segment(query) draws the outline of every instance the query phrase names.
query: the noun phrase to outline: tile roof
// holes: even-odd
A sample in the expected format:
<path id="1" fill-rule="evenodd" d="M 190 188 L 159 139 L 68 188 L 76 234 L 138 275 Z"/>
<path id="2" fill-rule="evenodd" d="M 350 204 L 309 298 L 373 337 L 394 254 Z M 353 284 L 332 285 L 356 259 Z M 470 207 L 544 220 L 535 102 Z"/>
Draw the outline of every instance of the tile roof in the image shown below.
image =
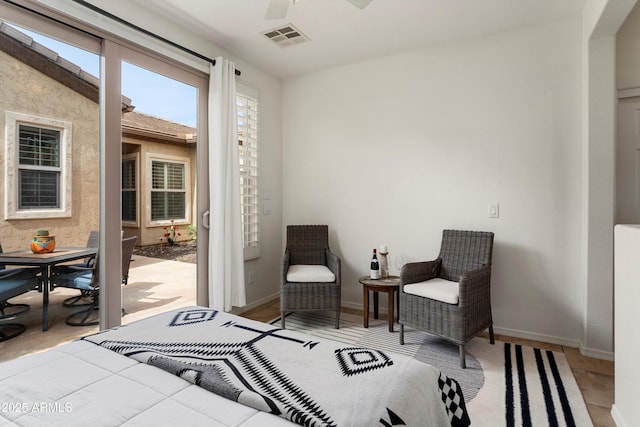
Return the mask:
<path id="1" fill-rule="evenodd" d="M 123 134 L 129 133 L 172 142 L 178 142 L 188 144 L 194 144 L 196 141 L 197 129 L 192 127 L 157 117 L 138 112 L 124 112 L 122 120 Z"/>
<path id="2" fill-rule="evenodd" d="M 86 85 L 93 87 L 96 91 L 99 87 L 99 78 L 94 76 L 83 70 L 79 66 L 68 60 L 62 57 L 56 52 L 39 43 L 29 36 L 3 21 L 0 21 L 0 49 L 22 61 L 32 66 L 47 75 L 57 80 L 61 83 L 77 91 L 87 97 L 96 101 L 93 91 L 84 89 L 84 91 L 79 89 L 78 83 L 75 84 L 69 80 L 76 78 Z M 133 108 L 131 99 L 122 96 L 123 109 L 129 109 Z M 67 73 L 59 73 L 52 72 L 51 66 L 58 67 Z M 31 54 L 29 53 L 37 54 L 37 56 Z"/>
<path id="3" fill-rule="evenodd" d="M 1 50 L 76 91 L 88 98 L 98 102 L 99 78 L 88 73 L 72 62 L 62 57 L 56 52 L 39 43 L 17 29 L 0 20 L 0 50 Z M 130 98 L 122 96 L 122 109 L 123 113 L 122 124 L 124 134 L 130 134 L 167 142 L 186 144 L 196 144 L 196 128 L 135 111 Z"/>

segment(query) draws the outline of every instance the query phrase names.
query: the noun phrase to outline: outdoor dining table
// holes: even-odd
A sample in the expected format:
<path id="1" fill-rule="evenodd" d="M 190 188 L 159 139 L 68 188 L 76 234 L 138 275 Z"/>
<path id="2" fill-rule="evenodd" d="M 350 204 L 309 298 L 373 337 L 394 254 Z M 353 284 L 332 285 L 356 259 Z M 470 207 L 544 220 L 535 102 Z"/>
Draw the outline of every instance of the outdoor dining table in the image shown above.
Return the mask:
<path id="1" fill-rule="evenodd" d="M 0 264 L 19 266 L 37 266 L 41 268 L 43 303 L 43 314 L 42 327 L 43 331 L 48 331 L 48 309 L 50 282 L 50 271 L 52 266 L 70 261 L 91 257 L 97 254 L 98 248 L 76 247 L 57 247 L 54 251 L 49 253 L 35 254 L 28 250 L 24 250 L 0 253 Z"/>

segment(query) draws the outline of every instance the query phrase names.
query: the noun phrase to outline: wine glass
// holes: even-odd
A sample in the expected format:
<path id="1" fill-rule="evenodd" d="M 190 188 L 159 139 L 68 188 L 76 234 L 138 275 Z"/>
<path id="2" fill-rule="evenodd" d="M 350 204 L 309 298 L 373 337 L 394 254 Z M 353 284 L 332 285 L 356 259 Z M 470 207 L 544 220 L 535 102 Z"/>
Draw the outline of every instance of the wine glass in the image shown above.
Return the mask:
<path id="1" fill-rule="evenodd" d="M 398 271 L 398 275 L 399 275 L 403 267 L 406 263 L 406 258 L 402 255 L 396 255 L 394 259 L 394 263 L 396 268 Z"/>
<path id="2" fill-rule="evenodd" d="M 380 265 L 381 269 L 382 277 L 384 282 L 392 282 L 389 278 L 390 274 L 390 265 L 389 261 L 388 252 L 386 253 L 381 253 Z"/>

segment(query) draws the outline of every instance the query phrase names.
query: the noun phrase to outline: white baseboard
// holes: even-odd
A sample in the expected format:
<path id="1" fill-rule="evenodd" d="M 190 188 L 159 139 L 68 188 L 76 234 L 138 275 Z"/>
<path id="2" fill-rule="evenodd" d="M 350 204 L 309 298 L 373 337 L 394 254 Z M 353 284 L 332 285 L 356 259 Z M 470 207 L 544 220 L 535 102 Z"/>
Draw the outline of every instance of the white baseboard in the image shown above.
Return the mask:
<path id="1" fill-rule="evenodd" d="M 585 356 L 610 361 L 614 361 L 614 353 L 598 350 L 586 348 L 582 346 L 579 340 L 575 340 L 554 336 L 507 328 L 498 327 L 494 325 L 494 333 L 504 335 L 511 337 L 526 339 L 570 347 L 578 348 L 581 354 Z M 345 307 L 362 310 L 362 303 L 343 302 L 341 306 Z M 379 312 L 387 314 L 386 303 L 383 307 L 382 303 L 379 308 Z"/>
<path id="2" fill-rule="evenodd" d="M 494 325 L 494 333 L 512 337 L 525 339 L 576 348 L 578 348 L 581 354 L 588 357 L 610 361 L 614 361 L 615 353 L 599 350 L 586 348 L 582 346 L 579 340 L 574 340 L 550 335 L 534 333 L 520 330 L 498 327 Z M 362 310 L 363 306 L 361 302 L 354 302 L 342 301 L 342 307 L 358 310 Z M 241 312 L 257 306 L 280 296 L 275 294 L 243 308 Z M 386 304 L 380 304 L 379 309 L 379 313 L 383 314 L 387 314 L 387 308 Z M 373 310 L 372 304 L 370 304 L 370 310 Z"/>
<path id="3" fill-rule="evenodd" d="M 629 424 L 626 423 L 619 412 L 615 404 L 615 402 L 612 406 L 611 411 L 611 415 L 617 427 L 629 427 Z"/>
<path id="4" fill-rule="evenodd" d="M 264 304 L 272 301 L 275 299 L 279 298 L 280 293 L 278 292 L 255 301 L 243 307 L 233 307 L 231 311 L 232 314 L 238 315 L 244 312 L 252 309 Z"/>
<path id="5" fill-rule="evenodd" d="M 579 348 L 581 355 L 585 356 L 608 361 L 615 361 L 615 352 L 609 352 L 595 349 L 591 349 L 580 346 Z"/>
<path id="6" fill-rule="evenodd" d="M 498 327 L 494 325 L 494 333 L 512 337 L 526 339 L 548 343 L 576 348 L 580 347 L 580 341 L 550 335 L 542 334 L 519 330 L 507 328 Z"/>
<path id="7" fill-rule="evenodd" d="M 581 344 L 579 340 L 570 339 L 549 335 L 535 333 L 519 330 L 498 327 L 494 326 L 494 333 L 513 337 L 527 339 L 553 344 L 576 348 L 578 348 L 581 354 L 584 356 L 610 361 L 614 361 L 614 353 L 605 351 L 585 348 Z"/>

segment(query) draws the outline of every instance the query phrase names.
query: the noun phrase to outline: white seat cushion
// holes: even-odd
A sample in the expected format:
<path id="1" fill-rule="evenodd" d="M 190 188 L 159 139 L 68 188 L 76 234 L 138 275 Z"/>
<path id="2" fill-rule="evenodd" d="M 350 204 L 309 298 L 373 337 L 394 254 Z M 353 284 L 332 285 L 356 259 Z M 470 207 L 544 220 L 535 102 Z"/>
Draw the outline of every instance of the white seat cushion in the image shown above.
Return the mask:
<path id="1" fill-rule="evenodd" d="M 450 304 L 458 304 L 459 298 L 459 283 L 439 278 L 435 278 L 430 280 L 416 283 L 409 284 L 404 286 L 404 292 L 410 294 L 435 300 Z"/>
<path id="2" fill-rule="evenodd" d="M 328 267 L 321 265 L 290 265 L 286 277 L 287 282 L 321 282 L 325 283 L 332 282 L 336 280 L 335 276 Z"/>

